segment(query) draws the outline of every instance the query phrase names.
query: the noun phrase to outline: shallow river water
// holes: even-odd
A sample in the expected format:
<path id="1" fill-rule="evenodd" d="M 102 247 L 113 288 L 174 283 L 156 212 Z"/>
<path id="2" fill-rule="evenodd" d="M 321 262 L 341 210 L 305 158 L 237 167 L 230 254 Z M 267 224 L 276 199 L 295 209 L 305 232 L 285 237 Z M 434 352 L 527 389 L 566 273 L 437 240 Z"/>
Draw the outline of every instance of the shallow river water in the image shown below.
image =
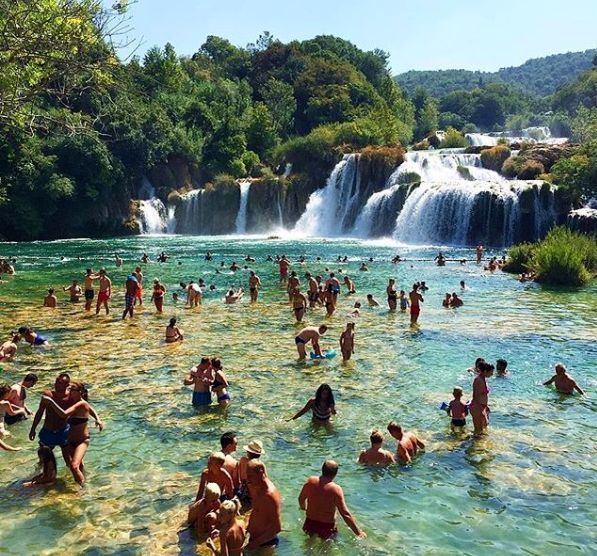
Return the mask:
<path id="1" fill-rule="evenodd" d="M 195 542 L 181 524 L 209 452 L 217 449 L 222 431 L 237 430 L 240 448 L 253 437 L 264 441 L 267 470 L 283 496 L 283 526 L 278 554 L 594 554 L 597 550 L 595 535 L 595 387 L 597 375 L 597 287 L 558 291 L 516 281 L 510 274 L 489 274 L 472 262 L 474 250 L 445 248 L 449 259 L 469 258 L 466 266 L 453 262 L 440 269 L 431 262 L 438 248 L 396 246 L 381 242 L 137 236 L 137 238 L 0 244 L 0 256 L 17 256 L 17 275 L 0 282 L 0 334 L 4 340 L 13 328 L 27 324 L 48 338 L 51 347 L 32 349 L 21 344 L 15 361 L 1 364 L 0 380 L 12 383 L 29 371 L 40 374 L 40 384 L 29 393 L 29 406 L 35 410 L 41 393 L 63 369 L 90 385 L 90 400 L 107 424 L 102 434 L 94 430 L 86 462 L 89 484 L 81 492 L 59 458 L 59 481 L 54 487 L 25 489 L 19 484 L 35 472 L 36 444 L 27 440 L 30 421 L 12 426 L 10 443 L 24 448 L 19 453 L 0 452 L 0 554 L 194 554 Z M 308 257 L 306 266 L 293 265 L 301 274 L 341 268 L 356 280 L 357 296 L 341 295 L 338 312 L 329 321 L 322 347 L 335 347 L 353 302 L 372 292 L 382 305 L 379 309 L 364 308 L 357 321 L 355 361 L 344 366 L 340 357 L 324 362 L 298 363 L 293 338 L 298 329 L 277 278 L 277 266 L 264 258 L 277 254 Z M 317 473 L 324 458 L 334 458 L 341 464 L 337 480 L 345 489 L 346 501 L 369 538 L 358 542 L 342 522 L 335 544 L 307 540 L 301 531 L 302 516 L 296 499 L 306 476 Z M 470 395 L 471 377 L 466 371 L 479 355 L 494 363 L 499 356 L 508 360 L 511 376 L 491 379 L 489 435 L 479 440 L 450 434 L 448 418 L 438 408 L 458 383 Z M 354 461 L 374 427 L 383 431 L 391 418 L 418 432 L 427 444 L 427 451 L 411 465 L 377 469 L 362 468 Z M 115 287 L 111 316 L 85 314 L 82 304 L 71 304 L 60 290 L 58 309 L 40 307 L 46 287 L 61 287 L 82 276 L 88 265 L 96 269 L 106 265 Z M 190 388 L 181 384 L 185 374 L 202 355 L 221 356 L 231 387 L 232 403 L 226 412 L 214 406 L 202 412 L 192 409 Z M 158 276 L 168 287 L 165 315 L 157 317 L 146 288 L 144 309 L 131 320 L 121 321 L 124 280 L 145 250 L 153 259 L 162 248 L 172 257 L 167 264 L 143 264 L 147 285 Z M 264 285 L 258 305 L 225 306 L 220 299 L 225 287 L 247 285 L 247 272 L 215 274 L 219 262 L 241 261 L 248 252 L 258 259 L 254 267 Z M 429 286 L 417 331 L 409 328 L 407 314 L 387 312 L 385 286 L 392 275 L 405 291 L 415 280 L 425 280 Z M 286 423 L 324 381 L 334 388 L 338 413 L 331 428 L 314 427 L 308 417 Z M 196 311 L 173 305 L 171 295 L 180 282 L 201 277 L 218 287 Z M 558 361 L 564 362 L 588 396 L 564 397 L 541 385 Z M 176 315 L 186 335 L 183 344 L 165 346 L 163 336 L 168 317 Z M 448 310 L 440 307 L 444 292 L 458 291 L 460 279 L 467 282 L 462 309 Z M 325 322 L 322 308 L 306 315 L 306 324 Z M 120 270 L 107 258 L 117 251 L 126 261 Z M 369 272 L 358 272 L 359 263 L 373 256 Z M 394 266 L 389 259 L 398 252 L 409 260 Z M 336 255 L 349 255 L 349 263 L 336 264 Z M 215 253 L 213 262 L 202 259 L 207 249 Z M 395 448 L 386 432 L 386 448 Z"/>

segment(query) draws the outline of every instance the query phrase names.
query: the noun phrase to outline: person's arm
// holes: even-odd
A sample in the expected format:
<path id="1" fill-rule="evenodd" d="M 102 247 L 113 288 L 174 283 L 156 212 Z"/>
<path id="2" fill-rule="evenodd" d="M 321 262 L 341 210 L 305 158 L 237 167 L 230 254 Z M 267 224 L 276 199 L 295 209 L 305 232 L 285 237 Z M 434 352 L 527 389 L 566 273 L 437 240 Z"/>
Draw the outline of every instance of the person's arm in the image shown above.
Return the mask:
<path id="1" fill-rule="evenodd" d="M 405 462 L 407 463 L 411 463 L 412 459 L 410 455 L 407 450 L 403 448 L 401 444 L 399 442 L 397 449 L 398 456 L 400 460 Z"/>
<path id="2" fill-rule="evenodd" d="M 195 377 L 192 370 L 189 375 L 183 380 L 183 384 L 188 386 L 194 384 L 195 380 Z"/>
<path id="3" fill-rule="evenodd" d="M 351 513 L 347 507 L 342 489 L 338 486 L 336 507 L 339 513 L 347 525 L 353 532 L 356 536 L 363 538 L 367 535 L 360 529 Z"/>
<path id="4" fill-rule="evenodd" d="M 309 484 L 308 482 L 303 485 L 303 486 L 299 495 L 298 500 L 299 504 L 299 508 L 304 511 L 306 511 L 307 507 L 308 493 L 308 488 Z"/>
<path id="5" fill-rule="evenodd" d="M 30 431 L 29 436 L 30 441 L 34 441 L 36 429 L 46 409 L 47 403 L 46 401 L 47 397 L 43 396 L 41 400 L 37 411 L 34 417 Z"/>
<path id="6" fill-rule="evenodd" d="M 75 411 L 79 408 L 87 403 L 83 399 L 68 408 L 64 410 L 51 398 L 43 395 L 43 399 L 52 406 L 52 410 L 60 417 L 64 419 L 68 418 Z"/>
<path id="7" fill-rule="evenodd" d="M 363 457 L 366 452 L 367 451 L 363 449 L 359 454 L 358 458 L 357 459 L 357 463 L 364 463 L 364 457 Z"/>
<path id="8" fill-rule="evenodd" d="M 585 395 L 585 392 L 580 388 L 576 382 L 576 381 L 573 380 L 572 382 L 573 384 L 573 388 L 581 395 Z"/>
<path id="9" fill-rule="evenodd" d="M 12 404 L 8 401 L 0 401 L 0 405 L 3 405 L 5 408 L 5 412 L 9 415 L 13 416 L 20 415 L 25 415 L 25 411 L 24 409 L 19 407 Z"/>
<path id="10" fill-rule="evenodd" d="M 294 415 L 290 420 L 295 420 L 300 417 L 307 413 L 312 407 L 314 402 L 314 399 L 310 399 L 301 410 Z"/>
<path id="11" fill-rule="evenodd" d="M 0 441 L 0 448 L 6 451 L 18 451 L 22 449 L 19 447 L 14 447 L 4 443 L 1 439 Z"/>
<path id="12" fill-rule="evenodd" d="M 227 388 L 229 385 L 229 384 L 223 372 L 221 372 L 216 374 L 216 379 L 219 375 L 220 382 L 222 383 L 222 386 Z"/>
<path id="13" fill-rule="evenodd" d="M 312 344 L 313 350 L 317 356 L 322 356 L 321 347 L 320 349 L 319 342 L 319 336 L 318 336 L 312 340 Z"/>
<path id="14" fill-rule="evenodd" d="M 336 413 L 335 405 L 331 405 L 330 408 L 331 414 L 336 415 L 337 411 Z"/>
<path id="15" fill-rule="evenodd" d="M 416 441 L 417 447 L 421 449 L 425 449 L 425 445 L 417 436 Z"/>
<path id="16" fill-rule="evenodd" d="M 453 402 L 451 400 L 451 403 L 450 401 L 446 410 L 446 412 L 449 417 L 451 417 L 452 413 L 452 406 Z"/>
<path id="17" fill-rule="evenodd" d="M 196 497 L 196 501 L 200 500 L 204 491 L 206 483 L 206 472 L 202 472 L 199 485 L 198 490 Z"/>
<path id="18" fill-rule="evenodd" d="M 175 330 L 179 336 L 179 337 L 182 341 L 184 339 L 183 335 L 178 327 L 176 327 Z"/>
<path id="19" fill-rule="evenodd" d="M 339 342 L 341 350 L 343 350 L 344 342 L 344 332 L 343 332 L 340 337 Z"/>
<path id="20" fill-rule="evenodd" d="M 547 381 L 542 384 L 544 385 L 550 385 L 555 381 L 556 375 L 554 375 Z"/>
<path id="21" fill-rule="evenodd" d="M 100 432 L 104 429 L 104 424 L 95 410 L 90 404 L 88 408 L 90 415 L 93 417 Z"/>
<path id="22" fill-rule="evenodd" d="M 189 506 L 187 517 L 187 523 L 190 525 L 194 525 L 198 517 L 200 512 L 199 512 L 201 500 L 197 500 Z"/>

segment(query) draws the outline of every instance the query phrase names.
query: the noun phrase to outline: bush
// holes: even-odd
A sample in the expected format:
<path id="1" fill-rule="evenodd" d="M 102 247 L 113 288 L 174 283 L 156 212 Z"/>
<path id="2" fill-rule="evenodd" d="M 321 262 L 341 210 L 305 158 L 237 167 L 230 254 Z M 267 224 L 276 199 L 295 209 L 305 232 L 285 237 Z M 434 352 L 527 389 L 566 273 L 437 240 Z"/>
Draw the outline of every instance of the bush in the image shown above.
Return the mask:
<path id="1" fill-rule="evenodd" d="M 520 162 L 520 157 L 510 157 L 505 160 L 503 164 L 501 169 L 501 173 L 505 176 L 510 178 L 514 178 L 517 176 Z"/>
<path id="2" fill-rule="evenodd" d="M 517 177 L 524 180 L 535 179 L 541 174 L 545 173 L 545 168 L 541 162 L 534 160 L 530 159 L 524 161 L 518 171 Z"/>
<path id="3" fill-rule="evenodd" d="M 397 183 L 402 184 L 412 184 L 421 182 L 421 177 L 418 173 L 414 172 L 407 172 L 400 174 L 397 178 Z"/>
<path id="4" fill-rule="evenodd" d="M 466 139 L 462 133 L 452 127 L 448 127 L 448 129 L 446 130 L 444 139 L 440 142 L 440 148 L 460 148 L 467 147 L 468 143 Z"/>
<path id="5" fill-rule="evenodd" d="M 508 252 L 508 258 L 506 263 L 503 267 L 504 272 L 519 274 L 526 272 L 531 269 L 531 265 L 536 245 L 528 243 L 522 243 L 511 247 Z"/>
<path id="6" fill-rule="evenodd" d="M 456 169 L 461 178 L 462 178 L 469 181 L 474 181 L 474 178 L 471 173 L 469 168 L 468 167 L 459 165 Z"/>
<path id="7" fill-rule="evenodd" d="M 484 168 L 498 172 L 501 170 L 504 163 L 510 156 L 511 151 L 506 145 L 497 145 L 496 146 L 483 150 L 480 155 L 482 164 Z"/>
<path id="8" fill-rule="evenodd" d="M 463 134 L 472 133 L 478 133 L 479 131 L 478 127 L 473 123 L 467 123 L 467 124 L 463 126 L 461 130 Z"/>
<path id="9" fill-rule="evenodd" d="M 551 171 L 553 182 L 569 191 L 573 200 L 579 204 L 597 195 L 597 141 L 593 141 L 579 148 L 575 154 L 568 158 L 561 158 L 552 166 Z"/>
<path id="10" fill-rule="evenodd" d="M 552 229 L 545 239 L 537 245 L 533 258 L 533 268 L 537 275 L 537 281 L 547 284 L 579 286 L 588 283 L 597 271 L 597 242 L 594 238 L 575 233 L 565 228 L 561 227 Z"/>
<path id="11" fill-rule="evenodd" d="M 427 150 L 428 150 L 430 146 L 429 142 L 425 139 L 417 143 L 412 146 L 412 150 L 416 151 Z"/>

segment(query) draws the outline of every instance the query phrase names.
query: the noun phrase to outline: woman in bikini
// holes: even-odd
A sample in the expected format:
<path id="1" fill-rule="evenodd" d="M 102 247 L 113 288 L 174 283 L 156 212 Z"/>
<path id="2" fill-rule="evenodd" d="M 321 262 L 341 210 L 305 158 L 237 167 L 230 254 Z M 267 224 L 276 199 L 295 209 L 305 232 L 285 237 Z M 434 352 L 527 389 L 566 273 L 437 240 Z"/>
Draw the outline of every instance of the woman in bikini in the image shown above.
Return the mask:
<path id="1" fill-rule="evenodd" d="M 486 379 L 492 376 L 494 370 L 494 366 L 485 362 L 482 362 L 478 364 L 479 371 L 473 382 L 473 391 L 472 398 L 469 409 L 473 422 L 475 435 L 481 435 L 487 427 L 489 422 L 489 415 L 488 396 L 490 392 L 490 388 L 487 384 Z"/>
<path id="2" fill-rule="evenodd" d="M 215 372 L 215 377 L 212 386 L 212 391 L 216 394 L 219 406 L 221 407 L 226 407 L 230 402 L 231 398 L 227 390 L 229 384 L 223 371 L 221 361 L 214 357 L 211 361 L 211 365 Z"/>
<path id="3" fill-rule="evenodd" d="M 169 325 L 166 328 L 165 339 L 166 343 L 174 343 L 183 340 L 183 331 L 176 326 L 177 321 L 178 320 L 174 317 L 170 319 Z"/>
<path id="4" fill-rule="evenodd" d="M 305 314 L 306 309 L 309 302 L 307 297 L 297 289 L 294 289 L 291 294 L 291 301 L 293 306 L 293 310 L 297 323 L 301 322 Z"/>
<path id="5" fill-rule="evenodd" d="M 336 415 L 334 396 L 331 387 L 327 384 L 321 384 L 316 391 L 314 398 L 309 399 L 305 406 L 289 420 L 294 420 L 300 417 L 309 411 L 312 411 L 312 418 L 315 423 L 328 423 L 330 420 L 332 415 Z"/>
<path id="6" fill-rule="evenodd" d="M 45 396 L 43 397 L 46 402 L 52 404 L 55 412 L 60 416 L 67 419 L 70 430 L 68 436 L 68 448 L 70 459 L 70 466 L 74 479 L 83 487 L 85 480 L 85 471 L 83 460 L 90 443 L 90 437 L 88 425 L 89 417 L 93 418 L 100 431 L 103 431 L 103 424 L 93 407 L 89 404 L 87 390 L 84 384 L 71 381 L 69 389 L 69 396 L 74 405 L 65 410 L 58 406 L 53 399 Z"/>
<path id="7" fill-rule="evenodd" d="M 152 299 L 156 308 L 158 313 L 161 314 L 163 311 L 164 295 L 165 297 L 166 290 L 165 286 L 161 284 L 159 280 L 155 278 L 153 285 Z"/>
<path id="8" fill-rule="evenodd" d="M 389 279 L 388 285 L 386 289 L 387 296 L 387 300 L 390 311 L 396 311 L 397 307 L 398 294 L 395 285 L 395 279 Z"/>

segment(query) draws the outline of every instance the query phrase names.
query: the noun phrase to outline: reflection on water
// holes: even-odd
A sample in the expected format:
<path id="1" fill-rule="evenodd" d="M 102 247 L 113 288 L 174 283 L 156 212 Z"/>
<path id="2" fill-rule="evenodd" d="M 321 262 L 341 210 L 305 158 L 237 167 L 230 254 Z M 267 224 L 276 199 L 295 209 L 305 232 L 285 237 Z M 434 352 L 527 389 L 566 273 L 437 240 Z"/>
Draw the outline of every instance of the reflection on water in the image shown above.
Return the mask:
<path id="1" fill-rule="evenodd" d="M 20 346 L 18 359 L 3 366 L 2 380 L 15 381 L 29 371 L 41 374 L 40 386 L 30 393 L 30 406 L 62 369 L 90 384 L 90 399 L 108 426 L 101 435 L 94 430 L 86 461 L 90 476 L 87 487 L 80 492 L 59 460 L 60 483 L 53 487 L 23 490 L 18 483 L 35 472 L 35 446 L 27 440 L 28 422 L 11 427 L 13 444 L 23 446 L 21 453 L 0 453 L 3 516 L 0 552 L 8 554 L 75 552 L 89 554 L 195 554 L 194 538 L 181 527 L 208 453 L 217 448 L 219 435 L 226 430 L 238 431 L 241 446 L 254 436 L 263 439 L 269 473 L 282 492 L 284 531 L 279 554 L 368 554 L 479 552 L 479 538 L 485 553 L 533 551 L 532 545 L 546 547 L 546 552 L 595 552 L 586 533 L 594 521 L 594 403 L 576 398 L 562 398 L 539 383 L 549 377 L 554 363 L 562 359 L 589 394 L 595 385 L 597 310 L 596 287 L 573 291 L 544 289 L 534 284 L 519 284 L 507 275 L 486 275 L 474 264 L 434 267 L 434 249 L 400 247 L 400 255 L 420 260 L 393 265 L 386 261 L 396 252 L 390 245 L 353 242 L 304 242 L 168 237 L 0 245 L 2 255 L 16 255 L 18 276 L 0 283 L 0 332 L 4 338 L 12 328 L 26 323 L 50 339 L 48 350 Z M 341 296 L 341 307 L 331 319 L 323 345 L 334 348 L 353 303 L 371 292 L 382 303 L 388 277 L 395 276 L 400 290 L 423 278 L 431 288 L 425 296 L 419 331 L 410 331 L 406 314 L 364 308 L 357 321 L 355 360 L 344 366 L 339 357 L 329 361 L 297 363 L 293 340 L 297 328 L 277 281 L 277 268 L 264 257 L 284 252 L 294 258 L 304 253 L 311 262 L 298 270 L 321 274 L 326 267 L 347 272 L 356 280 L 357 296 Z M 306 539 L 301 532 L 302 517 L 296 501 L 304 477 L 317 472 L 327 456 L 340 462 L 339 482 L 344 486 L 350 507 L 370 538 L 357 542 L 342 524 L 339 540 L 332 545 Z M 511 377 L 491 380 L 491 434 L 481 439 L 451 435 L 445 414 L 437 409 L 458 383 L 470 394 L 471 376 L 465 371 L 477 356 L 508 359 Z M 364 469 L 355 464 L 359 450 L 367 446 L 370 429 L 384 427 L 391 418 L 420 432 L 429 449 L 414 465 L 380 470 Z M 74 278 L 82 278 L 85 267 L 106 265 L 116 288 L 112 315 L 90 316 L 60 293 L 58 310 L 40 308 L 45 288 L 66 286 Z M 146 287 L 146 303 L 132 321 L 120 321 L 124 280 L 144 250 L 154 255 L 163 248 L 172 256 L 170 263 L 145 265 L 146 280 L 159 277 L 169 289 L 164 316 L 155 316 Z M 221 357 L 230 382 L 233 402 L 226 412 L 215 406 L 199 411 L 192 409 L 190 390 L 181 383 L 186 372 L 203 354 Z M 226 269 L 234 259 L 241 265 L 247 252 L 257 257 L 255 267 L 265 286 L 258 305 L 223 306 L 223 289 L 247 285 L 247 271 L 232 274 Z M 307 417 L 286 423 L 324 381 L 335 390 L 338 414 L 332 427 L 314 426 Z M 218 287 L 196 311 L 173 305 L 170 296 L 179 282 L 201 277 Z M 440 307 L 444 292 L 457 290 L 460 279 L 466 280 L 465 306 L 457 312 Z M 166 320 L 175 314 L 186 335 L 180 346 L 162 343 Z M 126 261 L 118 270 L 108 258 L 117 250 Z M 322 310 L 307 315 L 309 325 L 325 321 Z M 449 258 L 474 257 L 471 250 L 451 250 Z M 369 272 L 357 272 L 360 262 L 374 255 Z M 338 254 L 350 256 L 349 264 L 334 263 Z M 202 260 L 207 249 L 216 255 L 211 263 Z M 227 263 L 221 274 L 214 272 L 222 259 Z"/>

